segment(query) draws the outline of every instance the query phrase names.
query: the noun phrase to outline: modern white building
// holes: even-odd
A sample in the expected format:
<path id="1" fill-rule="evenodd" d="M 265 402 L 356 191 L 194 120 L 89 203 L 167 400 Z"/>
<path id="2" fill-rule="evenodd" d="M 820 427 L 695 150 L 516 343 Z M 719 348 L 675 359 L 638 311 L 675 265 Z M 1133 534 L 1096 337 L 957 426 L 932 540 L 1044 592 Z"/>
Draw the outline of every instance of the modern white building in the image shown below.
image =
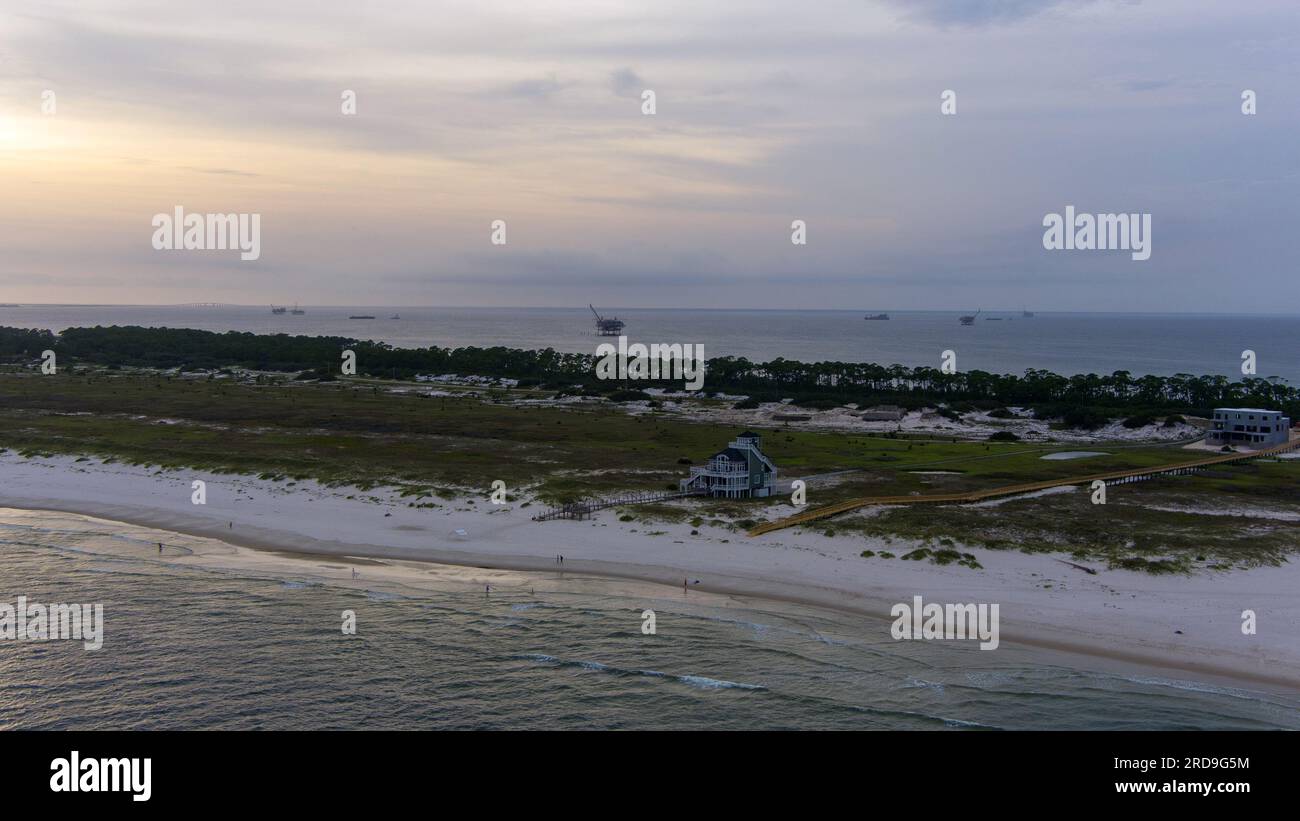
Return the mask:
<path id="1" fill-rule="evenodd" d="M 713 496 L 734 498 L 745 497 L 768 497 L 774 492 L 777 469 L 771 461 L 760 449 L 761 437 L 752 431 L 746 431 L 729 444 L 727 448 L 711 456 L 704 467 L 691 467 L 689 478 L 680 481 L 681 491 L 702 490 Z"/>
<path id="2" fill-rule="evenodd" d="M 1287 443 L 1292 420 L 1279 411 L 1250 408 L 1215 408 L 1211 428 L 1207 434 L 1207 441 L 1212 444 L 1229 445 L 1237 444 L 1261 448 Z"/>

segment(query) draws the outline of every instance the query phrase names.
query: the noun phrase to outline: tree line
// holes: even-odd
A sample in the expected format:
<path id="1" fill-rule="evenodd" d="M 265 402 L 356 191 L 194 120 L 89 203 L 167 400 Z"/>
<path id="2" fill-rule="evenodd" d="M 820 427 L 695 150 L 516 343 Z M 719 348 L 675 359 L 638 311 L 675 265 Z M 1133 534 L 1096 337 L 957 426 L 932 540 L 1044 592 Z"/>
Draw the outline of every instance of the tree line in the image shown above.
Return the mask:
<path id="1" fill-rule="evenodd" d="M 740 356 L 708 359 L 704 389 L 711 394 L 744 394 L 753 402 L 788 399 L 803 407 L 831 407 L 854 401 L 860 405 L 890 403 L 914 408 L 924 404 L 963 405 L 988 409 L 1010 405 L 1034 408 L 1041 415 L 1081 418 L 1137 412 L 1206 414 L 1216 406 L 1254 406 L 1283 410 L 1300 419 L 1300 390 L 1277 378 L 1245 377 L 1237 381 L 1221 375 L 1135 376 L 1124 369 L 1107 375 L 1090 374 L 1062 375 L 1032 368 L 1021 375 L 969 371 L 947 374 L 937 368 L 850 362 L 751 361 Z M 605 394 L 650 386 L 679 390 L 682 385 L 665 380 L 612 381 L 595 378 L 596 355 L 499 347 L 397 348 L 385 343 L 334 336 L 294 336 L 130 326 L 96 327 L 52 331 L 0 327 L 0 357 L 12 362 L 32 362 L 46 349 L 55 350 L 60 362 L 160 368 L 213 369 L 231 367 L 322 376 L 338 374 L 343 349 L 356 351 L 358 374 L 409 380 L 417 375 L 457 374 L 512 378 L 527 386 Z"/>

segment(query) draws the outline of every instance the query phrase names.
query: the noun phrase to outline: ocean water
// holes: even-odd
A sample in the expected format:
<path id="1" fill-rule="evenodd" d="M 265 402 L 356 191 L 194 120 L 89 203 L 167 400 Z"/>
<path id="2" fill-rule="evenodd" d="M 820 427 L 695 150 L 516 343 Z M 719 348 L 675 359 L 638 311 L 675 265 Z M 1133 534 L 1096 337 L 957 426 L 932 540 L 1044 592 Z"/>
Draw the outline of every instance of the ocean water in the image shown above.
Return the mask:
<path id="1" fill-rule="evenodd" d="M 810 608 L 689 596 L 662 587 L 633 596 L 593 579 L 552 579 L 546 574 L 520 574 L 491 593 L 454 571 L 421 588 L 333 584 L 316 573 L 321 558 L 286 559 L 276 572 L 259 565 L 195 566 L 187 560 L 221 543 L 67 514 L 0 510 L 0 600 L 104 604 L 104 645 L 94 652 L 73 641 L 34 643 L 0 639 L 0 729 L 218 729 L 486 729 L 987 729 L 1300 729 L 1300 699 L 1155 675 L 1096 672 L 1007 645 L 993 653 L 936 642 L 892 642 L 883 623 Z M 641 634 L 641 612 L 648 607 L 657 613 L 657 634 Z M 341 612 L 356 611 L 358 635 L 341 634 Z"/>
<path id="2" fill-rule="evenodd" d="M 1018 311 L 983 313 L 973 326 L 960 326 L 955 312 L 892 312 L 890 321 L 864 321 L 862 311 L 683 310 L 602 308 L 602 314 L 625 320 L 630 341 L 703 344 L 706 356 L 744 356 L 754 360 L 851 361 L 938 367 L 942 350 L 956 351 L 960 369 L 1019 374 L 1032 367 L 1062 374 L 1130 372 L 1135 375 L 1221 375 L 1239 380 L 1243 350 L 1256 352 L 1258 376 L 1300 381 L 1300 316 L 1042 313 L 1026 319 Z M 0 307 L 0 325 L 58 330 L 72 326 L 135 325 L 314 335 L 341 335 L 383 341 L 402 347 L 450 346 L 507 347 L 592 353 L 602 340 L 593 334 L 594 318 L 586 307 L 570 309 L 512 308 L 308 307 L 306 315 L 272 315 L 268 306 L 180 307 L 156 306 L 48 306 Z M 373 314 L 376 320 L 351 320 L 353 314 Z"/>

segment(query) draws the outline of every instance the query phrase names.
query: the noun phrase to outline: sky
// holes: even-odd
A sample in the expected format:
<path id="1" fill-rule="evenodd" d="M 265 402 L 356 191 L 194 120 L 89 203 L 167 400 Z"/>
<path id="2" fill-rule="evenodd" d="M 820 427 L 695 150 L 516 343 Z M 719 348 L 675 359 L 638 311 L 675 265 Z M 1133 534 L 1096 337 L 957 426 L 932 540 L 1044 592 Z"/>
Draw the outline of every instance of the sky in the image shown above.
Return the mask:
<path id="1" fill-rule="evenodd" d="M 1300 18 L 1294 0 L 865 0 L 820 2 L 631 0 L 564 2 L 256 2 L 0 1 L 0 303 L 295 303 L 321 305 L 694 307 L 1300 313 L 1295 221 L 1300 183 Z M 228 250 L 156 250 L 152 219 L 179 206 L 187 212 L 260 214 L 260 258 L 248 261 Z M 1151 214 L 1151 259 L 1115 250 L 1046 250 L 1043 219 L 1072 205 L 1078 212 Z M 794 220 L 806 224 L 806 245 L 791 243 Z M 1242 114 L 1242 93 L 1255 92 L 1256 114 Z M 492 244 L 494 220 L 505 221 L 505 244 Z M 956 114 L 941 111 L 944 91 L 955 92 Z M 343 113 L 343 92 L 355 92 L 356 114 Z M 645 90 L 654 91 L 655 113 L 642 113 Z"/>

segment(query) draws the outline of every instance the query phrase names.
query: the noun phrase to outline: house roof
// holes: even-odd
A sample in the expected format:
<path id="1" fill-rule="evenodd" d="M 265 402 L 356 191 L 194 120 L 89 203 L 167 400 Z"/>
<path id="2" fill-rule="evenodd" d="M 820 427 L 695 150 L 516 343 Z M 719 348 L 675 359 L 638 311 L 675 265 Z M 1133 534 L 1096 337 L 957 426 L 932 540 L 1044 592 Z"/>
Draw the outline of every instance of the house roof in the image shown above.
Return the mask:
<path id="1" fill-rule="evenodd" d="M 738 449 L 729 447 L 715 454 L 711 458 L 715 459 L 720 458 L 725 458 L 730 461 L 735 462 L 747 462 L 748 457 L 745 452 Z"/>
<path id="2" fill-rule="evenodd" d="M 737 438 L 753 438 L 755 439 L 760 438 L 760 435 L 752 431 L 747 430 L 739 435 Z"/>

